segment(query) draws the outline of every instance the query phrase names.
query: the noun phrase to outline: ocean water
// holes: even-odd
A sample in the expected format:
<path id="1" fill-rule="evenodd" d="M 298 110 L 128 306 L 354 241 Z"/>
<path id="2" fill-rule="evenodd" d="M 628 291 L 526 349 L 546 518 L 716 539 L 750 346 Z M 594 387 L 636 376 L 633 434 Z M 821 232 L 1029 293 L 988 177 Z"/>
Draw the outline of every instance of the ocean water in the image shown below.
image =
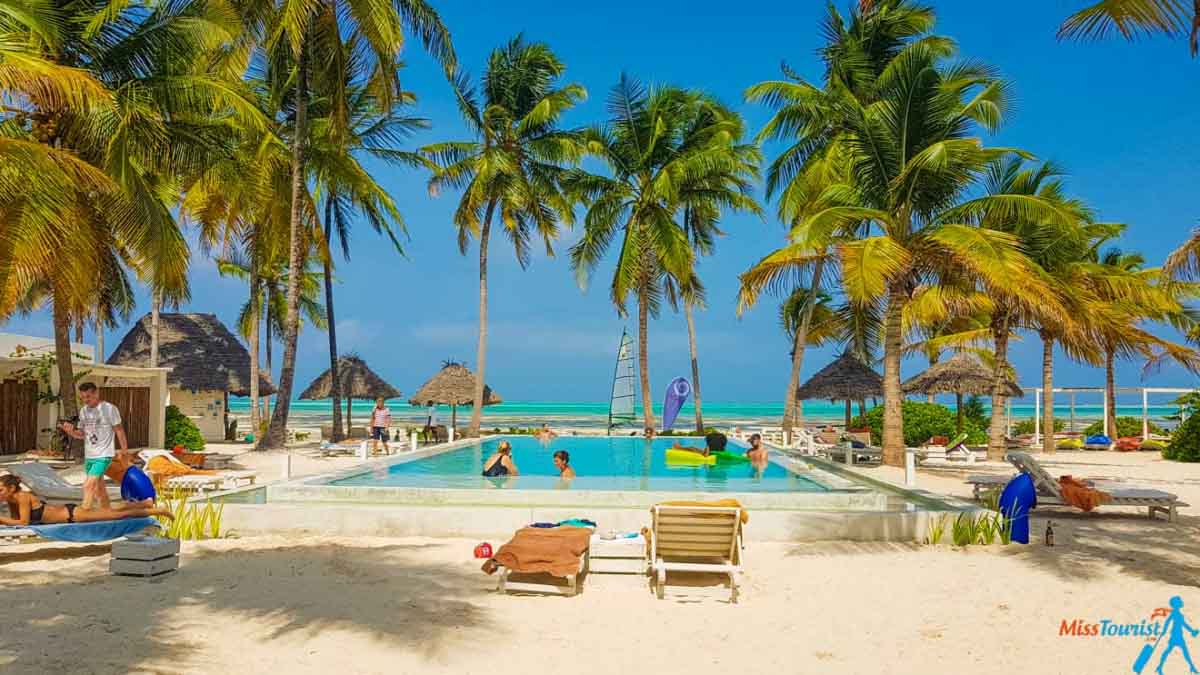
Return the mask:
<path id="1" fill-rule="evenodd" d="M 333 485 L 477 489 L 546 489 L 649 491 L 759 492 L 821 492 L 830 489 L 810 477 L 793 473 L 771 462 L 760 470 L 745 462 L 718 463 L 711 465 L 680 464 L 667 460 L 665 452 L 675 441 L 660 438 L 652 441 L 630 437 L 560 437 L 544 443 L 530 436 L 508 437 L 513 447 L 513 459 L 521 475 L 498 478 L 481 477 L 482 463 L 494 453 L 500 439 L 493 438 L 434 456 L 334 481 Z M 578 477 L 569 482 L 562 481 L 552 459 L 553 452 L 566 450 Z M 741 454 L 743 448 L 732 446 L 731 451 Z"/>
<path id="2" fill-rule="evenodd" d="M 606 427 L 609 407 L 608 402 L 512 401 L 484 408 L 482 425 L 485 429 L 539 426 L 545 422 L 555 427 L 602 429 Z M 778 426 L 783 412 L 783 402 L 706 402 L 703 406 L 705 426 Z M 292 401 L 290 411 L 290 425 L 316 427 L 330 420 L 332 404 L 328 401 Z M 805 421 L 840 423 L 844 418 L 844 404 L 808 400 L 804 405 Z M 426 408 L 410 406 L 406 401 L 397 399 L 388 402 L 395 426 L 424 425 Z M 1177 423 L 1164 419 L 1179 412 L 1177 407 L 1166 404 L 1174 395 L 1150 403 L 1149 412 L 1152 421 L 1172 428 Z M 1100 418 L 1103 408 L 1095 394 L 1095 402 L 1075 405 L 1076 427 L 1081 427 Z M 683 430 L 694 428 L 694 409 L 689 401 L 680 413 L 673 428 Z M 1035 410 L 1032 401 L 1013 402 L 1013 421 L 1032 418 Z M 366 423 L 374 402 L 354 401 L 352 414 L 356 424 Z M 1140 417 L 1142 413 L 1140 401 L 1135 405 L 1125 405 L 1118 399 L 1118 415 Z M 240 416 L 249 415 L 248 399 L 231 398 L 230 410 Z M 460 406 L 458 410 L 458 425 L 463 426 L 470 420 L 470 406 Z M 1055 415 L 1067 422 L 1070 415 L 1069 404 L 1055 405 Z M 450 406 L 440 406 L 439 422 L 448 425 L 451 417 Z M 655 404 L 656 419 L 661 420 L 661 405 Z M 1055 403 L 1063 403 L 1065 398 L 1061 393 Z M 629 427 L 640 428 L 640 422 Z"/>

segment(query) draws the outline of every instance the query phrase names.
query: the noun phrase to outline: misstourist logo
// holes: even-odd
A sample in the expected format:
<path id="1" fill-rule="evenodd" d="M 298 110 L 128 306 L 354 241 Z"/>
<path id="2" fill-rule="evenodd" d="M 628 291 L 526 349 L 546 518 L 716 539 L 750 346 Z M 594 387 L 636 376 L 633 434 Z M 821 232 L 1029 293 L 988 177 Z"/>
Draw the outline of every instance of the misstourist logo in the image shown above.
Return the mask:
<path id="1" fill-rule="evenodd" d="M 1185 635 L 1196 638 L 1200 631 L 1189 624 L 1183 612 L 1184 603 L 1178 595 L 1169 600 L 1169 607 L 1155 608 L 1146 619 L 1131 623 L 1120 622 L 1109 619 L 1090 621 L 1082 619 L 1062 620 L 1059 629 L 1059 636 L 1137 638 L 1147 640 L 1140 649 L 1132 666 L 1133 673 L 1141 674 L 1158 650 L 1159 656 L 1155 673 L 1162 675 L 1169 656 L 1177 650 L 1191 673 L 1200 673 L 1193 662 Z"/>

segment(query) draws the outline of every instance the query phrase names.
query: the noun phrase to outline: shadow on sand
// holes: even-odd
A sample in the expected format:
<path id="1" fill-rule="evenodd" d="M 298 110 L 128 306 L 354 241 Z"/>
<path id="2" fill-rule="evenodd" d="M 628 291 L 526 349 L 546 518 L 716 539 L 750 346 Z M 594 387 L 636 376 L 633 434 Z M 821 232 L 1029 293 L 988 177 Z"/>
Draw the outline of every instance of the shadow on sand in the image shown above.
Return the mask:
<path id="1" fill-rule="evenodd" d="M 466 598 L 482 595 L 479 578 L 449 565 L 419 563 L 406 554 L 423 545 L 289 547 L 251 550 L 236 548 L 196 551 L 186 556 L 179 572 L 148 580 L 107 575 L 107 558 L 96 562 L 92 578 L 53 573 L 53 559 L 39 572 L 6 570 L 0 565 L 6 620 L 0 639 L 0 672 L 83 672 L 122 673 L 141 670 L 183 672 L 205 669 L 200 651 L 209 622 L 250 622 L 271 627 L 264 640 L 299 632 L 306 636 L 337 628 L 367 634 L 374 640 L 429 657 L 440 650 L 453 631 L 485 624 L 484 609 Z M 112 599 L 123 594 L 137 594 L 141 608 L 133 615 L 113 610 Z M 96 643 L 72 638 L 95 630 L 111 635 L 103 650 L 96 650 Z M 204 611 L 204 623 L 189 625 L 177 612 L 195 607 Z M 319 583 L 323 593 L 311 592 Z"/>

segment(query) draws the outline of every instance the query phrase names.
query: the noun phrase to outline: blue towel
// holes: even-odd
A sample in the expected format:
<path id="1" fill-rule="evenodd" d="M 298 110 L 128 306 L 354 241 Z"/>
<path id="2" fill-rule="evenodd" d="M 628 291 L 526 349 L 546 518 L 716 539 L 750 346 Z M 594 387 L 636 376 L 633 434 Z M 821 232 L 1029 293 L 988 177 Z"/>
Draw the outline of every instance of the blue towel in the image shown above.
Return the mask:
<path id="1" fill-rule="evenodd" d="M 102 542 L 116 539 L 139 531 L 149 527 L 157 527 L 158 523 L 153 517 L 63 524 L 31 525 L 27 527 L 40 536 L 48 539 L 71 542 Z"/>

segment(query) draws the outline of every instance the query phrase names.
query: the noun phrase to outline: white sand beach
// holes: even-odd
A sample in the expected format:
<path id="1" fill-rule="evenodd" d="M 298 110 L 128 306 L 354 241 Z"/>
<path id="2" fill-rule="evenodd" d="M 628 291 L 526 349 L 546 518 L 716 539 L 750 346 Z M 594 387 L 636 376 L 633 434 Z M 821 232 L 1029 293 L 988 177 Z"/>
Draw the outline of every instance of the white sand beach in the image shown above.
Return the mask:
<path id="1" fill-rule="evenodd" d="M 1183 509 L 1178 523 L 1147 520 L 1139 510 L 1105 508 L 1091 515 L 1062 509 L 1038 511 L 1031 546 L 954 547 L 875 543 L 750 544 L 745 552 L 746 580 L 740 604 L 728 605 L 723 594 L 679 588 L 658 602 L 643 578 L 592 574 L 579 597 L 499 596 L 470 553 L 476 541 L 425 538 L 257 537 L 185 543 L 180 571 L 152 580 L 108 576 L 108 546 L 25 544 L 0 548 L 0 588 L 5 598 L 7 630 L 0 632 L 0 669 L 7 672 L 304 673 L 529 673 L 561 668 L 580 673 L 641 672 L 770 672 L 897 673 L 1126 672 L 1142 643 L 1139 638 L 1059 636 L 1062 620 L 1139 622 L 1177 593 L 1199 613 L 1200 520 L 1194 507 Z M 1200 466 L 1164 462 L 1153 453 L 1074 453 L 1057 454 L 1044 462 L 1053 472 L 1093 477 L 1117 477 L 1177 493 L 1191 504 L 1200 504 Z M 920 472 L 920 488 L 937 492 L 970 494 L 955 471 Z M 1057 545 L 1047 549 L 1039 538 L 1048 517 L 1054 521 Z M 903 476 L 894 468 L 865 469 L 866 474 L 897 480 Z"/>

